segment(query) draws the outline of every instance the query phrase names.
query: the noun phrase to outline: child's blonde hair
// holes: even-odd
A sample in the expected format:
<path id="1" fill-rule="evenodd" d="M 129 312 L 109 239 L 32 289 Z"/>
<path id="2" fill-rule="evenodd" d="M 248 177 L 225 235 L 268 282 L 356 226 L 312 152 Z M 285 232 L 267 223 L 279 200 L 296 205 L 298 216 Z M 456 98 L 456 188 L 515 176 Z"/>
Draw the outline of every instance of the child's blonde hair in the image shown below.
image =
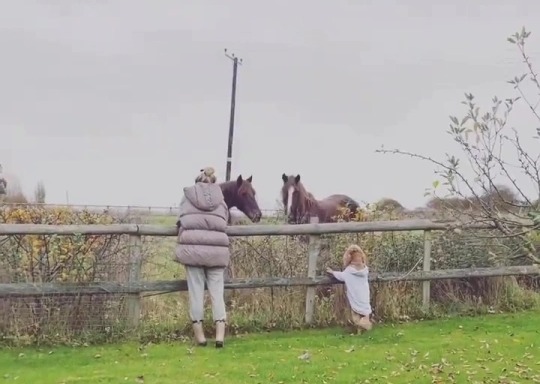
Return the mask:
<path id="1" fill-rule="evenodd" d="M 367 257 L 365 253 L 360 246 L 356 245 L 357 244 L 353 244 L 348 247 L 343 256 L 343 266 L 344 268 L 350 265 L 363 266 L 367 265 Z"/>

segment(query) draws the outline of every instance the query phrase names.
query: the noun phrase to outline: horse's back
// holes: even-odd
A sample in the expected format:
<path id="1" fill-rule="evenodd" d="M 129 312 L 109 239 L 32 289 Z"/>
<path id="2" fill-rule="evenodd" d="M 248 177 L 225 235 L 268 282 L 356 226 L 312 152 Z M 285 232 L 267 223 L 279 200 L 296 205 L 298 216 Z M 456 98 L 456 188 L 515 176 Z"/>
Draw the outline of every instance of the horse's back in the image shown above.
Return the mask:
<path id="1" fill-rule="evenodd" d="M 341 209 L 346 207 L 349 211 L 349 214 L 353 215 L 358 211 L 359 205 L 355 200 L 350 197 L 346 195 L 340 194 L 335 194 L 330 196 L 329 196 L 319 202 L 320 217 L 322 220 L 322 222 L 330 222 L 335 221 L 335 217 L 341 214 Z"/>
<path id="2" fill-rule="evenodd" d="M 351 210 L 356 210 L 359 206 L 359 205 L 355 200 L 348 196 L 343 194 L 336 194 L 329 196 L 321 201 L 320 203 L 324 205 L 333 206 L 347 207 Z"/>

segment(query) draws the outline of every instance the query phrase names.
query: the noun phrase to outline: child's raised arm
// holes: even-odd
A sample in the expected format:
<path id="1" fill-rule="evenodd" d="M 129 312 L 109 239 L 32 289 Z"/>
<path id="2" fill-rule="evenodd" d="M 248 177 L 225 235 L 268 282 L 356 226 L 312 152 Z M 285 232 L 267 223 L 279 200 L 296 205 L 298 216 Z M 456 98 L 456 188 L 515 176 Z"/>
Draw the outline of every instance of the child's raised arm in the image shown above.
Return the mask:
<path id="1" fill-rule="evenodd" d="M 326 272 L 334 277 L 338 280 L 342 282 L 344 281 L 344 276 L 343 272 L 339 271 L 335 271 L 330 268 L 327 268 Z"/>

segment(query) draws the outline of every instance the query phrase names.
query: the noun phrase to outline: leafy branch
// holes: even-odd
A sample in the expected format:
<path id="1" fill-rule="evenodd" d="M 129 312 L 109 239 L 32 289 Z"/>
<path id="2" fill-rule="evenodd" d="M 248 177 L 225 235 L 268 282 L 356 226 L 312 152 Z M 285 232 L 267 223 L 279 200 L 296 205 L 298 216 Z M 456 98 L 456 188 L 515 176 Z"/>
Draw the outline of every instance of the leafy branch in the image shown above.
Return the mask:
<path id="1" fill-rule="evenodd" d="M 377 153 L 402 155 L 428 162 L 435 166 L 435 172 L 442 181 L 436 180 L 426 194 L 432 196 L 432 201 L 459 220 L 492 223 L 504 238 L 513 238 L 520 254 L 536 263 L 540 263 L 535 245 L 529 234 L 540 226 L 539 204 L 540 200 L 540 153 L 532 154 L 523 144 L 516 129 L 510 126 L 509 119 L 518 101 L 526 104 L 536 120 L 540 121 L 540 115 L 538 111 L 540 100 L 534 101 L 532 96 L 528 95 L 523 86 L 523 81 L 529 78 L 540 96 L 540 81 L 526 50 L 526 40 L 531 34 L 524 28 L 507 39 L 516 46 L 525 65 L 527 72 L 508 81 L 517 92 L 517 96 L 503 100 L 493 96 L 491 108 L 484 113 L 476 102 L 473 94 L 467 92 L 462 104 L 467 108 L 463 117 L 450 116 L 450 123 L 447 132 L 460 149 L 461 155 L 446 154 L 446 159 L 440 160 L 424 155 L 398 149 L 378 149 Z M 441 184 L 446 188 L 447 194 L 441 197 L 437 193 Z M 528 228 L 523 226 L 524 221 L 529 221 L 533 220 L 534 226 Z M 540 128 L 536 128 L 537 138 L 540 134 Z M 507 151 L 513 147 L 512 156 Z M 532 194 L 530 186 L 535 190 Z"/>

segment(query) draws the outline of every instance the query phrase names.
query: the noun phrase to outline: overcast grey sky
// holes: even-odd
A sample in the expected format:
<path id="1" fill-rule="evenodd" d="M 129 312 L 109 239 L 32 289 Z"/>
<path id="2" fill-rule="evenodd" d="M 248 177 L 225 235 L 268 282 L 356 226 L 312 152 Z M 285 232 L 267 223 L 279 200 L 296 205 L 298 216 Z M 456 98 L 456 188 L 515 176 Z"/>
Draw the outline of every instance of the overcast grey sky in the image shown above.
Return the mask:
<path id="1" fill-rule="evenodd" d="M 29 195 L 40 178 L 45 182 L 49 202 L 63 203 L 68 190 L 71 204 L 172 205 L 179 202 L 182 187 L 192 182 L 201 166 L 214 166 L 224 180 L 232 66 L 222 53 L 225 46 L 245 60 L 239 71 L 232 175 L 253 175 L 261 208 L 272 208 L 279 195 L 282 173 L 300 173 L 307 188 L 320 198 L 333 193 L 346 193 L 361 201 L 373 201 L 385 196 L 396 198 L 410 208 L 424 204 L 424 190 L 434 179 L 432 166 L 417 161 L 374 153 L 382 145 L 435 155 L 454 148 L 446 132 L 449 115 L 461 115 L 463 92 L 473 92 L 487 107 L 493 94 L 504 97 L 513 93 L 506 80 L 524 70 L 514 49 L 505 38 L 525 25 L 533 32 L 530 40 L 531 54 L 539 58 L 540 48 L 540 2 L 531 0 L 378 1 L 312 0 L 283 1 L 223 0 L 169 1 L 107 0 L 3 0 L 0 15 L 0 133 L 0 160 L 7 174 L 16 175 Z"/>

